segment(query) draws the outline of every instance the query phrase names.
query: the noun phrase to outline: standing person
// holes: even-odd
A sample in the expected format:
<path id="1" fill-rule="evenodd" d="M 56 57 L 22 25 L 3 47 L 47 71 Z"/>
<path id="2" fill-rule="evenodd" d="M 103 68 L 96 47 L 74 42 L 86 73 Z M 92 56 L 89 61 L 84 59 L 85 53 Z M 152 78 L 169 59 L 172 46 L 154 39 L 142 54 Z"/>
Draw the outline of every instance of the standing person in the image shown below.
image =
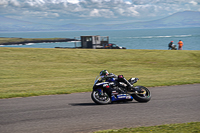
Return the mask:
<path id="1" fill-rule="evenodd" d="M 179 50 L 182 50 L 183 44 L 183 43 L 180 39 L 178 43 L 179 45 Z"/>
<path id="2" fill-rule="evenodd" d="M 173 41 L 171 41 L 168 45 L 168 50 L 172 49 L 170 50 L 172 50 Z"/>

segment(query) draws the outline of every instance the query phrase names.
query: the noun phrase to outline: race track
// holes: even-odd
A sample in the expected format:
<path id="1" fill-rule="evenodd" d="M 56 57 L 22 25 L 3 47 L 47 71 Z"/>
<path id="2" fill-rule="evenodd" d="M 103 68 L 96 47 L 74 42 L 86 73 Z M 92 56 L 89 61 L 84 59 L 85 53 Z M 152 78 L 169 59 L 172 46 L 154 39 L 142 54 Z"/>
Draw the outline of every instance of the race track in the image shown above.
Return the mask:
<path id="1" fill-rule="evenodd" d="M 191 85 L 186 85 L 162 87 L 149 88 L 152 94 L 152 99 L 147 103 L 139 103 L 135 101 L 127 103 L 123 103 L 104 105 L 97 105 L 92 102 L 90 95 L 92 93 L 79 93 L 64 95 L 59 95 L 43 96 L 23 98 L 1 99 L 0 102 L 0 132 L 3 133 L 86 133 L 95 131 L 100 130 L 121 128 L 128 127 L 148 126 L 165 124 L 176 123 L 180 123 L 200 121 L 200 84 L 195 84 Z"/>

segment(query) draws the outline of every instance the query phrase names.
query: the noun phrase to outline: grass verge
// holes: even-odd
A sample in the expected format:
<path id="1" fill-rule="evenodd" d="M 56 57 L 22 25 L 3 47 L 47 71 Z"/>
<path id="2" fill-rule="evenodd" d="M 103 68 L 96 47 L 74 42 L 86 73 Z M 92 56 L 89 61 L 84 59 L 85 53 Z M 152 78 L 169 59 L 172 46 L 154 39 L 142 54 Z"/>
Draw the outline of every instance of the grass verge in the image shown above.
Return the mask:
<path id="1" fill-rule="evenodd" d="M 0 45 L 6 45 L 21 44 L 32 43 L 36 43 L 51 42 L 65 42 L 74 40 L 75 39 L 63 38 L 12 38 L 0 37 Z"/>
<path id="2" fill-rule="evenodd" d="M 191 123 L 175 124 L 171 124 L 156 126 L 145 127 L 131 128 L 126 128 L 114 130 L 110 130 L 98 131 L 94 133 L 200 133 L 200 122 L 191 122 Z"/>
<path id="3" fill-rule="evenodd" d="M 200 83 L 200 51 L 179 51 L 157 50 L 121 50 L 99 49 L 101 50 L 93 49 L 58 49 L 12 48 L 0 48 L 0 60 L 1 64 L 0 79 L 0 98 L 24 97 L 44 95 L 61 94 L 65 94 L 77 92 L 86 92 L 91 91 L 95 78 L 101 70 L 105 69 L 115 74 L 123 74 L 125 78 L 137 77 L 140 79 L 137 84 L 149 87 L 187 84 Z"/>

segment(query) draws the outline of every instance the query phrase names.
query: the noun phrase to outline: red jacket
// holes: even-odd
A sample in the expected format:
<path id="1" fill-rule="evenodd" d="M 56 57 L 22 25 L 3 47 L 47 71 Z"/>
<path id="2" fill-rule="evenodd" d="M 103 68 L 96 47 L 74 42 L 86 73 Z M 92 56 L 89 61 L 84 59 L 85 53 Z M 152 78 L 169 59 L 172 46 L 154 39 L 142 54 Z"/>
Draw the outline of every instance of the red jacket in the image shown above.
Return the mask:
<path id="1" fill-rule="evenodd" d="M 178 42 L 180 48 L 181 47 L 183 46 L 183 42 L 181 41 Z"/>

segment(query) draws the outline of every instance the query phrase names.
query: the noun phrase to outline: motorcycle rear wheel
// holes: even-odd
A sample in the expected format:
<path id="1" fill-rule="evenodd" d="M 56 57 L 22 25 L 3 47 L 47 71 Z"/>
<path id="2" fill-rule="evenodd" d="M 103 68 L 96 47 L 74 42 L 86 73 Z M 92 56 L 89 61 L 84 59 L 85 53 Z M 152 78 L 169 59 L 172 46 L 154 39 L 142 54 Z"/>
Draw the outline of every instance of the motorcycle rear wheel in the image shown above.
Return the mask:
<path id="1" fill-rule="evenodd" d="M 151 98 L 151 93 L 150 92 L 146 87 L 142 86 L 136 86 L 140 88 L 138 89 L 140 89 L 145 92 L 142 94 L 134 94 L 132 95 L 135 100 L 139 102 L 148 102 Z"/>
<path id="2" fill-rule="evenodd" d="M 92 99 L 96 104 L 103 105 L 110 103 L 111 103 L 111 99 L 110 98 L 105 91 L 102 96 L 97 90 L 95 90 L 91 93 L 91 97 Z"/>

